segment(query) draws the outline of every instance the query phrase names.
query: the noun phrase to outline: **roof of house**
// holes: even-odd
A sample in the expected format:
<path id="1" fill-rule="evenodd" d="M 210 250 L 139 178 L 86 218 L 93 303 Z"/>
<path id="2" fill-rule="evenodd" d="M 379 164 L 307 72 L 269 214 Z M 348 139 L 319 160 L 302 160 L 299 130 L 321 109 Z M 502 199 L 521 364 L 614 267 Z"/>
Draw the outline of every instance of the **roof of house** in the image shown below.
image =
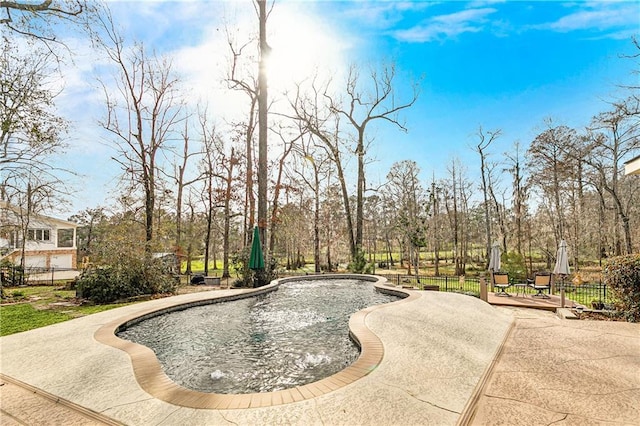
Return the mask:
<path id="1" fill-rule="evenodd" d="M 66 227 L 70 227 L 77 228 L 78 224 L 68 221 L 48 216 L 35 213 L 31 213 L 31 221 L 33 221 L 33 225 L 37 225 L 38 222 L 42 222 L 53 223 Z M 0 199 L 0 211 L 9 211 L 18 216 L 22 214 L 24 210 L 20 207 L 15 206 L 11 205 L 6 201 Z"/>
<path id="2" fill-rule="evenodd" d="M 630 174 L 640 174 L 640 156 L 638 156 L 626 162 L 625 163 L 625 174 L 629 175 Z"/>

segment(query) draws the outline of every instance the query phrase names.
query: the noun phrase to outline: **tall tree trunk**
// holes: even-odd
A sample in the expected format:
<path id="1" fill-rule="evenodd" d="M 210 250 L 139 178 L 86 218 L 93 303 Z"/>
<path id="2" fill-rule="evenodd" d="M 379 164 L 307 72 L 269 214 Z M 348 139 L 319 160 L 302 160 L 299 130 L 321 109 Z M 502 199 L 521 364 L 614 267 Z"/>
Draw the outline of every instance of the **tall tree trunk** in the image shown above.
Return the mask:
<path id="1" fill-rule="evenodd" d="M 320 264 L 320 184 L 317 167 L 314 165 L 315 183 L 314 212 L 314 255 L 315 273 L 321 273 Z"/>
<path id="2" fill-rule="evenodd" d="M 155 181 L 153 168 L 148 169 L 150 170 L 145 170 L 144 175 L 145 201 L 145 234 L 146 238 L 145 251 L 148 253 L 152 252 L 150 243 L 153 239 L 154 209 L 155 207 Z M 155 167 L 152 165 L 149 167 Z"/>
<path id="3" fill-rule="evenodd" d="M 334 161 L 335 162 L 342 195 L 343 202 L 347 227 L 347 236 L 349 244 L 351 259 L 355 259 L 357 252 L 356 240 L 353 231 L 354 231 L 353 226 L 352 215 L 347 185 L 338 150 L 336 148 L 332 153 Z"/>
<path id="4" fill-rule="evenodd" d="M 251 99 L 251 105 L 248 126 L 247 124 L 246 141 L 246 189 L 245 197 L 246 199 L 244 217 L 245 218 L 244 237 L 245 245 L 250 244 L 252 236 L 252 231 L 255 224 L 255 207 L 253 157 L 253 148 L 254 118 L 257 99 L 253 97 Z"/>
<path id="5" fill-rule="evenodd" d="M 355 241 L 356 251 L 362 250 L 364 217 L 363 215 L 364 205 L 365 177 L 364 156 L 365 149 L 364 146 L 364 127 L 357 127 L 358 133 L 358 140 L 356 152 L 358 169 L 357 174 L 356 212 L 356 232 Z"/>
<path id="6" fill-rule="evenodd" d="M 224 210 L 223 250 L 223 271 L 222 278 L 230 278 L 229 269 L 230 245 L 231 208 L 231 204 L 233 184 L 233 173 L 234 165 L 236 162 L 234 148 L 231 147 L 230 158 L 226 167 L 225 185 Z"/>
<path id="7" fill-rule="evenodd" d="M 188 204 L 190 211 L 188 227 L 188 242 L 186 250 L 186 261 L 185 274 L 188 276 L 192 274 L 192 268 L 193 246 L 193 225 L 195 221 L 195 211 L 193 203 L 189 202 Z"/>
<path id="8" fill-rule="evenodd" d="M 260 56 L 258 82 L 258 101 L 259 135 L 258 158 L 258 224 L 263 251 L 266 251 L 267 207 L 267 180 L 268 176 L 267 163 L 267 142 L 268 120 L 267 110 L 268 108 L 268 96 L 267 73 L 266 64 L 270 49 L 267 43 L 266 25 L 267 19 L 266 4 L 266 0 L 257 0 L 259 8 L 259 24 Z"/>
<path id="9" fill-rule="evenodd" d="M 485 151 L 496 138 L 500 136 L 501 131 L 499 130 L 484 132 L 483 131 L 481 126 L 477 133 L 479 140 L 476 150 L 479 153 L 481 162 L 481 176 L 483 195 L 485 223 L 485 258 L 486 260 L 485 267 L 488 268 L 491 249 L 491 224 L 489 198 L 489 190 L 488 185 L 491 184 L 487 181 L 488 167 L 486 160 L 487 154 Z"/>
<path id="10" fill-rule="evenodd" d="M 285 143 L 285 149 L 278 162 L 278 173 L 274 187 L 274 191 L 272 207 L 271 218 L 269 225 L 270 229 L 269 236 L 269 253 L 273 253 L 276 237 L 276 229 L 278 222 L 279 208 L 280 210 L 279 201 L 282 185 L 282 178 L 284 173 L 285 161 L 288 156 L 292 151 L 296 137 L 287 148 Z"/>
<path id="11" fill-rule="evenodd" d="M 489 212 L 488 190 L 485 172 L 485 154 L 479 149 L 481 160 L 481 176 L 483 193 L 484 205 L 485 227 L 485 255 L 487 260 L 486 267 L 488 268 L 489 257 L 491 250 L 491 224 Z"/>
<path id="12" fill-rule="evenodd" d="M 205 235 L 205 239 L 204 243 L 205 247 L 204 264 L 204 275 L 207 276 L 208 274 L 208 267 L 210 252 L 211 238 L 211 234 L 213 222 L 213 213 L 214 209 L 213 196 L 213 177 L 212 170 L 209 170 L 209 175 L 207 178 L 207 203 L 208 203 Z"/>

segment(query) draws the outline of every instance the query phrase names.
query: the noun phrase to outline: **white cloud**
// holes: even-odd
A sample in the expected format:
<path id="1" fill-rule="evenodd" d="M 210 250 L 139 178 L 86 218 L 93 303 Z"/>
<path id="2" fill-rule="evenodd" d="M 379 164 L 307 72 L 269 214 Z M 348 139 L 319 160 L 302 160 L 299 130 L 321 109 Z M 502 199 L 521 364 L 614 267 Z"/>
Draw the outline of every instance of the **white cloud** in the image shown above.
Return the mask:
<path id="1" fill-rule="evenodd" d="M 464 33 L 475 33 L 483 30 L 487 22 L 487 17 L 497 11 L 495 8 L 481 8 L 479 9 L 470 9 L 445 15 L 439 15 L 428 19 L 425 23 L 406 30 L 398 30 L 392 33 L 398 40 L 410 42 L 427 42 L 443 38 L 452 38 Z"/>
<path id="2" fill-rule="evenodd" d="M 426 9 L 437 4 L 438 2 L 395 1 L 380 1 L 373 0 L 369 1 L 359 1 L 349 4 L 350 8 L 346 9 L 345 14 L 346 18 L 357 21 L 361 25 L 384 30 L 392 27 L 401 22 L 405 14 Z"/>
<path id="3" fill-rule="evenodd" d="M 613 38 L 619 38 L 620 33 L 631 34 L 640 32 L 639 18 L 640 16 L 640 5 L 636 2 L 591 2 L 593 3 L 580 4 L 581 8 L 560 18 L 555 21 L 534 26 L 533 29 L 549 30 L 560 32 L 567 32 L 583 30 L 593 30 L 605 33 L 610 33 Z"/>

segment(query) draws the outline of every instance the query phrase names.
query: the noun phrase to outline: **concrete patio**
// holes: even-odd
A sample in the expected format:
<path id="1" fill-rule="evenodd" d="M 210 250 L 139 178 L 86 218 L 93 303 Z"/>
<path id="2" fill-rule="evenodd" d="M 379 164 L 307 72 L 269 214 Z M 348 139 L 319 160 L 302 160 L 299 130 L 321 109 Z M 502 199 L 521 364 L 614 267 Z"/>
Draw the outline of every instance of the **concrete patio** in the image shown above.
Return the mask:
<path id="1" fill-rule="evenodd" d="M 267 407 L 223 410 L 190 408 L 167 403 L 145 392 L 134 378 L 131 360 L 126 353 L 98 342 L 93 335 L 104 325 L 136 312 L 177 303 L 227 295 L 240 290 L 218 290 L 145 302 L 6 337 L 0 339 L 0 371 L 2 375 L 0 421 L 3 425 L 24 424 L 64 425 L 73 424 L 181 425 L 272 424 L 444 425 L 465 424 L 544 424 L 563 419 L 568 424 L 587 423 L 640 424 L 638 404 L 640 397 L 640 327 L 636 324 L 561 320 L 552 313 L 527 309 L 491 306 L 475 298 L 457 294 L 433 292 L 414 292 L 414 300 L 386 305 L 368 312 L 365 318 L 366 325 L 383 343 L 384 355 L 379 365 L 370 374 L 341 388 L 312 399 Z M 593 386 L 596 379 L 604 385 Z"/>

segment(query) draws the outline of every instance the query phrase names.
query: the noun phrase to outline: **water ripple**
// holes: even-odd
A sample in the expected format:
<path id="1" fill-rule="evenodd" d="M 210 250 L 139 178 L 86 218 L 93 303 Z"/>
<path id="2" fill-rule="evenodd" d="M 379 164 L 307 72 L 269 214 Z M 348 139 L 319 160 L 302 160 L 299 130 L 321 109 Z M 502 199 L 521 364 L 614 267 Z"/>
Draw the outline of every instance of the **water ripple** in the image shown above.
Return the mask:
<path id="1" fill-rule="evenodd" d="M 377 292 L 371 283 L 354 280 L 329 280 L 283 283 L 277 291 L 247 299 L 190 308 L 145 320 L 119 333 L 119 337 L 145 345 L 153 349 L 167 375 L 182 386 L 202 392 L 235 393 L 268 392 L 303 385 L 336 373 L 355 361 L 360 353 L 348 336 L 348 321 L 351 314 L 366 307 L 395 300 L 396 297 Z"/>

